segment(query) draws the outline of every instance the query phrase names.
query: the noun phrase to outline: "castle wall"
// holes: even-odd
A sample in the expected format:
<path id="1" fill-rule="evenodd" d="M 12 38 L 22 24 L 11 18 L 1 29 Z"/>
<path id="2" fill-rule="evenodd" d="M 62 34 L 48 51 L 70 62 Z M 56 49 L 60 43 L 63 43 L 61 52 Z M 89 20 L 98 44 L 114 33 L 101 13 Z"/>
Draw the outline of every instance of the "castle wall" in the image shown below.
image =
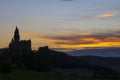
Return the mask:
<path id="1" fill-rule="evenodd" d="M 20 43 L 20 47 L 22 52 L 31 52 L 31 41 L 30 40 L 26 41 L 27 40 L 21 40 Z"/>

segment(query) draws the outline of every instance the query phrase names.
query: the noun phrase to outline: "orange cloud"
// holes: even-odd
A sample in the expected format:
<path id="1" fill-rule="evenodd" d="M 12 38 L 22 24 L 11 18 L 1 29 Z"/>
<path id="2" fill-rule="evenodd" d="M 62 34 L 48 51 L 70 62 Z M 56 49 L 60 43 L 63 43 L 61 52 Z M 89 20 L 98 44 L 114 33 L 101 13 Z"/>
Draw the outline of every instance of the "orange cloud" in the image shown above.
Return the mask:
<path id="1" fill-rule="evenodd" d="M 101 41 L 101 40 L 91 37 L 87 37 L 89 38 L 80 38 L 81 41 L 88 42 L 90 42 L 93 43 L 91 42 L 96 43 L 100 43 Z"/>
<path id="2" fill-rule="evenodd" d="M 103 18 L 115 16 L 118 15 L 114 12 L 112 13 L 107 13 L 94 16 L 94 18 Z"/>
<path id="3" fill-rule="evenodd" d="M 74 35 L 76 34 L 72 35 L 74 34 L 70 35 L 72 34 L 63 35 L 55 36 L 44 36 L 43 38 L 47 40 L 53 42 L 51 43 L 55 48 L 56 46 L 60 48 L 77 49 L 91 47 L 91 48 L 98 47 L 120 47 L 120 35 L 117 35 L 116 32 L 112 32 L 110 33 L 98 33 L 94 34 L 90 33 L 78 34 Z"/>
<path id="4" fill-rule="evenodd" d="M 70 51 L 72 49 L 78 49 L 90 47 L 90 48 L 99 47 L 120 47 L 120 35 L 117 35 L 120 33 L 117 29 L 117 31 L 110 31 L 110 33 L 88 33 L 72 34 L 64 34 L 66 35 L 62 34 L 53 35 L 49 36 L 51 35 L 46 36 L 44 35 L 40 35 L 37 33 L 28 33 L 24 34 L 25 39 L 27 37 L 31 37 L 33 48 L 33 49 L 37 49 L 40 46 L 46 46 L 46 45 L 50 47 L 51 48 L 63 50 L 66 49 L 64 50 Z"/>
<path id="5" fill-rule="evenodd" d="M 102 41 L 109 42 L 107 41 L 112 42 L 120 42 L 120 38 L 118 37 L 108 37 L 106 38 Z"/>

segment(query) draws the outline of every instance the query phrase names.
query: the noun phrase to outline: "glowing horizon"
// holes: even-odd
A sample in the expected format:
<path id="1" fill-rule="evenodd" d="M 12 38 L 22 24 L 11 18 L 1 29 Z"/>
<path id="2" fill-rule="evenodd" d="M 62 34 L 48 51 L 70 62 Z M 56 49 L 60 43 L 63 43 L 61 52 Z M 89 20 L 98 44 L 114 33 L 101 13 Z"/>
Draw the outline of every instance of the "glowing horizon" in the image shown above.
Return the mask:
<path id="1" fill-rule="evenodd" d="M 120 47 L 120 35 L 119 30 L 115 31 L 117 30 L 111 30 L 110 33 L 87 33 L 83 32 L 85 33 L 75 34 L 58 34 L 53 36 L 53 35 L 51 36 L 41 35 L 37 33 L 29 32 L 25 32 L 25 33 L 21 35 L 21 39 L 23 40 L 24 38 L 25 40 L 30 39 L 32 40 L 32 48 L 33 50 L 37 50 L 40 47 L 45 46 L 49 46 L 49 47 L 54 49 L 54 48 L 58 49 L 56 48 L 61 49 L 62 47 L 63 51 L 66 50 L 70 50 L 74 49 L 75 50 L 89 48 L 87 47 L 92 48 L 98 48 L 113 47 Z M 10 44 L 6 44 L 7 46 Z M 11 38 L 12 40 L 12 37 Z"/>

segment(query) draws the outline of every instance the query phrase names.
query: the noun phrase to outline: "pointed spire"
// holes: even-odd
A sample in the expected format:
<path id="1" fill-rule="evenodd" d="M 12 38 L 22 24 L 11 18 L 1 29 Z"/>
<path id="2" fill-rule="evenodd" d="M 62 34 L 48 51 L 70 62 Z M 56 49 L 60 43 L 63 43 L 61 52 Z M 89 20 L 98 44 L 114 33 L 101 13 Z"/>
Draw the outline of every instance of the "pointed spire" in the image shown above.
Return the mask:
<path id="1" fill-rule="evenodd" d="M 14 33 L 14 41 L 18 43 L 20 39 L 19 32 L 19 28 L 18 30 L 17 25 Z"/>
<path id="2" fill-rule="evenodd" d="M 17 26 L 16 27 L 15 32 L 19 32 L 19 30 Z"/>

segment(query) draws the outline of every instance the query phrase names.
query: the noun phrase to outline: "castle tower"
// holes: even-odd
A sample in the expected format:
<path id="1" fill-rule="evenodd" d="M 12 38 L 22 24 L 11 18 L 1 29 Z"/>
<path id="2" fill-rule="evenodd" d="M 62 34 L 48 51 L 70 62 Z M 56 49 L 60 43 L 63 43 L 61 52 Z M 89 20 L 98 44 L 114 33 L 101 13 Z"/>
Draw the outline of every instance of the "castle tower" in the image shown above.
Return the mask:
<path id="1" fill-rule="evenodd" d="M 31 40 L 20 40 L 19 29 L 16 27 L 14 34 L 14 36 L 11 41 L 9 45 L 9 51 L 12 53 L 19 53 L 17 54 L 21 53 L 19 54 L 24 53 L 28 53 L 32 51 L 31 46 Z"/>

